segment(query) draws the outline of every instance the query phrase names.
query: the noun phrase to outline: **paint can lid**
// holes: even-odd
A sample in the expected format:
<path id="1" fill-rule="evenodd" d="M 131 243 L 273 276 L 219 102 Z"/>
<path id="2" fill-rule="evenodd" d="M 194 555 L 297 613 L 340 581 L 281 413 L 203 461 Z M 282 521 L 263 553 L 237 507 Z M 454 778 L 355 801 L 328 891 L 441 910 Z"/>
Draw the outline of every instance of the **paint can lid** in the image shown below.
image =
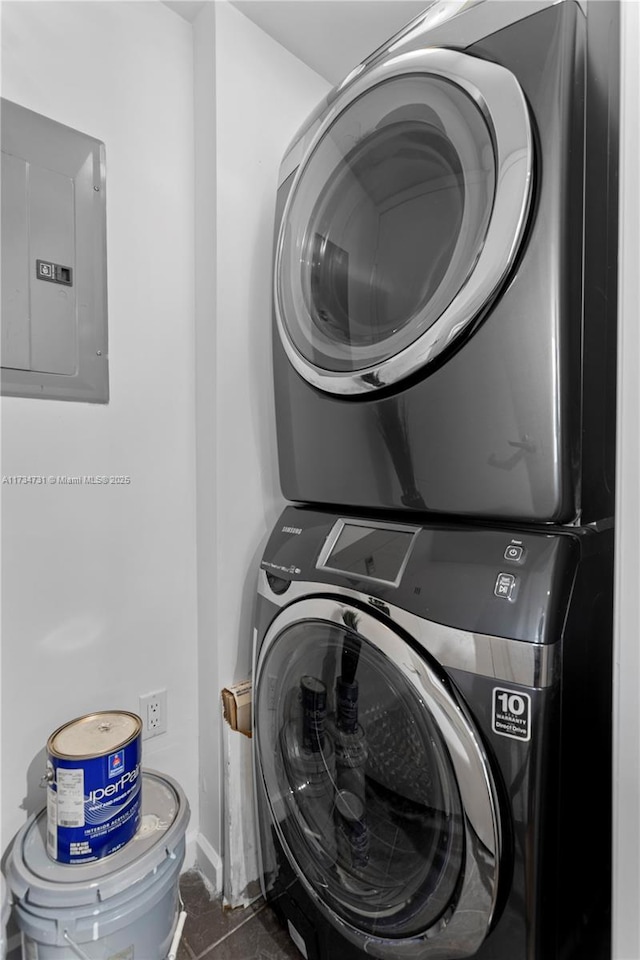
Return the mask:
<path id="1" fill-rule="evenodd" d="M 104 902 L 124 891 L 156 869 L 168 858 L 174 859 L 174 852 L 184 838 L 190 815 L 189 804 L 181 787 L 171 777 L 146 769 L 142 774 L 142 805 L 140 826 L 133 838 L 118 851 L 100 860 L 82 864 L 61 864 L 48 857 L 46 846 L 47 814 L 45 809 L 31 816 L 15 838 L 7 864 L 7 880 L 13 894 L 19 900 L 27 899 L 34 905 L 58 908 Z"/>
<path id="2" fill-rule="evenodd" d="M 124 747 L 142 732 L 142 721 L 138 715 L 125 711 L 102 711 L 80 717 L 61 726 L 50 736 L 47 745 L 48 753 L 55 757 L 74 760 L 87 759 L 106 755 Z"/>

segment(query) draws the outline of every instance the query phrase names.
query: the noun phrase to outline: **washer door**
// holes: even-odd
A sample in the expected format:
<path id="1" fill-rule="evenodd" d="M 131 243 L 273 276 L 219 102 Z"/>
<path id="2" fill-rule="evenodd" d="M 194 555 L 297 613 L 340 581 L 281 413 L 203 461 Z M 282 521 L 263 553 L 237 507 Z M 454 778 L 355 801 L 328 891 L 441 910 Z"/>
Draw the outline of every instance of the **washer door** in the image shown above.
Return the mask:
<path id="1" fill-rule="evenodd" d="M 276 617 L 261 647 L 254 683 L 256 773 L 262 780 L 272 822 L 291 865 L 320 910 L 340 932 L 369 955 L 381 958 L 452 958 L 473 956 L 490 929 L 496 902 L 502 837 L 496 790 L 489 763 L 472 720 L 443 672 L 374 615 L 337 599 L 314 598 L 291 604 Z"/>
<path id="2" fill-rule="evenodd" d="M 505 68 L 455 51 L 432 49 L 403 54 L 387 61 L 353 82 L 333 103 L 296 174 L 282 220 L 276 254 L 275 301 L 277 324 L 284 347 L 294 368 L 313 385 L 334 394 L 358 394 L 393 384 L 434 360 L 468 329 L 499 289 L 514 260 L 524 231 L 531 195 L 533 151 L 529 118 L 524 96 L 514 76 Z"/>

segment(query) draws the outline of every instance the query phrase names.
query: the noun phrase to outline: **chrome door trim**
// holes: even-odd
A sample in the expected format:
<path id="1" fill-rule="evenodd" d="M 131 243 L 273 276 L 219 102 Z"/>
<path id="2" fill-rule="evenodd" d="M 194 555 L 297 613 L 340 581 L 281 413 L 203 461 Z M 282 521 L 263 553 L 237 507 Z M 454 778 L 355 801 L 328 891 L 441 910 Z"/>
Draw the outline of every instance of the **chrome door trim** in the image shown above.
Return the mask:
<path id="1" fill-rule="evenodd" d="M 492 35 L 545 9 L 570 0 L 436 0 L 381 47 L 364 60 L 357 70 L 367 69 L 389 53 L 428 47 L 445 47 L 462 50 Z M 575 0 L 585 13 L 586 0 Z"/>
<path id="2" fill-rule="evenodd" d="M 458 0 L 437 0 L 353 69 L 329 94 L 330 99 L 348 88 L 351 83 L 392 52 L 429 47 L 439 47 L 463 50 L 495 33 L 545 9 L 570 0 L 487 0 L 469 0 L 465 3 Z M 278 180 L 278 188 L 298 166 L 312 141 L 320 122 L 315 112 L 289 144 L 282 159 Z M 587 0 L 576 0 L 585 15 Z"/>
<path id="3" fill-rule="evenodd" d="M 407 633 L 428 653 L 444 667 L 466 671 L 476 675 L 537 689 L 551 686 L 560 678 L 560 643 L 542 644 L 471 632 L 438 623 L 418 616 L 384 601 L 383 612 L 388 619 Z M 382 603 L 378 598 L 349 588 L 316 582 L 293 581 L 285 593 L 278 596 L 269 585 L 265 571 L 261 569 L 258 580 L 258 594 L 271 603 L 281 608 L 310 596 L 329 595 L 344 600 L 354 600 L 365 607 L 372 607 L 380 613 Z M 274 566 L 273 574 L 280 577 L 284 571 Z"/>
<path id="4" fill-rule="evenodd" d="M 320 121 L 316 120 L 311 127 L 302 137 L 291 144 L 282 160 L 279 170 L 278 181 L 278 190 L 288 177 L 298 168 L 318 126 Z"/>
<path id="5" fill-rule="evenodd" d="M 358 395 L 396 383 L 436 358 L 480 312 L 501 285 L 514 262 L 525 227 L 531 199 L 533 157 L 532 134 L 527 105 L 519 84 L 511 72 L 500 66 L 456 51 L 441 49 L 419 49 L 400 53 L 371 68 L 364 76 L 358 77 L 331 104 L 296 174 L 286 202 L 277 241 L 274 277 L 274 300 L 276 320 L 282 345 L 294 369 L 313 386 L 334 395 Z M 472 98 L 483 115 L 493 139 L 496 164 L 496 187 L 493 207 L 484 243 L 472 272 L 444 312 L 417 340 L 387 359 L 354 372 L 334 372 L 315 366 L 299 353 L 289 336 L 280 305 L 280 277 L 286 227 L 299 184 L 316 149 L 338 116 L 360 96 L 382 82 L 393 78 L 415 73 L 430 75 L 449 81 Z M 299 283 L 297 272 L 291 279 Z"/>
<path id="6" fill-rule="evenodd" d="M 449 752 L 460 794 L 465 838 L 462 887 L 455 901 L 438 921 L 419 935 L 393 940 L 378 938 L 365 933 L 346 921 L 324 902 L 302 872 L 280 829 L 277 817 L 272 815 L 273 824 L 292 867 L 319 910 L 345 937 L 369 955 L 384 960 L 403 960 L 469 957 L 475 953 L 490 929 L 498 892 L 502 836 L 499 802 L 489 761 L 474 722 L 464 703 L 442 675 L 436 670 L 389 625 L 359 608 L 354 619 L 354 606 L 347 601 L 336 596 L 301 599 L 280 610 L 265 633 L 257 660 L 254 690 L 258 690 L 266 656 L 283 629 L 306 620 L 318 620 L 356 631 L 389 659 L 426 702 Z M 257 765 L 261 769 L 260 730 L 255 728 Z"/>
<path id="7" fill-rule="evenodd" d="M 274 278 L 274 299 L 276 322 L 283 347 L 294 369 L 313 386 L 332 394 L 351 395 L 366 393 L 397 382 L 436 358 L 480 312 L 501 285 L 513 263 L 525 228 L 531 198 L 533 157 L 532 135 L 527 106 L 520 86 L 512 73 L 502 67 L 450 50 L 431 49 L 402 53 L 384 62 L 353 82 L 345 93 L 337 98 L 329 109 L 296 173 L 286 204 L 278 237 Z M 316 148 L 338 116 L 358 97 L 382 81 L 412 73 L 431 74 L 455 84 L 476 102 L 492 134 L 496 159 L 496 188 L 493 207 L 484 243 L 472 273 L 440 317 L 413 343 L 385 360 L 354 372 L 331 372 L 312 364 L 299 353 L 289 336 L 280 305 L 280 279 L 286 226 L 299 183 Z M 300 281 L 296 272 L 291 279 L 296 285 Z"/>

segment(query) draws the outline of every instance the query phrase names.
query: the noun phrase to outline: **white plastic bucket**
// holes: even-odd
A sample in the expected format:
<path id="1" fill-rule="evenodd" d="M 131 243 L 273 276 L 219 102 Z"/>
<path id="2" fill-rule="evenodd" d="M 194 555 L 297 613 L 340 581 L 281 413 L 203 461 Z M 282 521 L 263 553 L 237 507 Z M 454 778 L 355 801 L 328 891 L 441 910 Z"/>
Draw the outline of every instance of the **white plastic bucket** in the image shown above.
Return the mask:
<path id="1" fill-rule="evenodd" d="M 46 851 L 46 809 L 29 819 L 16 838 L 8 861 L 7 880 L 13 895 L 15 916 L 23 937 L 23 956 L 29 960 L 66 960 L 75 957 L 91 960 L 166 960 L 179 919 L 179 876 L 185 849 L 185 834 L 190 814 L 187 800 L 179 785 L 167 776 L 144 770 L 142 780 L 142 816 L 138 832 L 124 848 L 100 861 L 79 865 L 60 864 L 51 860 Z"/>

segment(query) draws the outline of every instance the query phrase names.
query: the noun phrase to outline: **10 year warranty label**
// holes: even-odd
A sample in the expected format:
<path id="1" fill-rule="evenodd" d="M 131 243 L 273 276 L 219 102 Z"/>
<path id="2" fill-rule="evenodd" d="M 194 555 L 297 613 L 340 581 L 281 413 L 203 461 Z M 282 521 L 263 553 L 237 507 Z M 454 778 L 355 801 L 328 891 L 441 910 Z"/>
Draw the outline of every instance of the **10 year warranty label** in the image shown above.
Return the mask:
<path id="1" fill-rule="evenodd" d="M 493 693 L 492 720 L 492 729 L 497 734 L 529 742 L 531 733 L 531 699 L 528 694 L 501 688 L 494 688 Z"/>

